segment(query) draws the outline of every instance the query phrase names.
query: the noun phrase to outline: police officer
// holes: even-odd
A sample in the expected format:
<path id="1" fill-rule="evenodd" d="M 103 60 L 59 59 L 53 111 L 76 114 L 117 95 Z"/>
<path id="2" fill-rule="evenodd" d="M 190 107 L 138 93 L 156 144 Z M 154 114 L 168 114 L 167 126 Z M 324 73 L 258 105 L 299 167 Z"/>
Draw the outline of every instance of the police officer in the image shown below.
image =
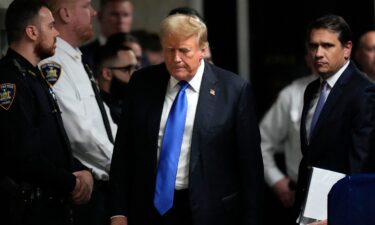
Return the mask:
<path id="1" fill-rule="evenodd" d="M 54 27 L 54 20 L 50 10 L 38 0 L 15 0 L 10 5 L 7 11 L 5 21 L 9 46 L 7 54 L 0 62 L 0 136 L 1 140 L 0 159 L 0 186 L 1 224 L 34 225 L 54 224 L 59 225 L 71 224 L 69 202 L 82 204 L 90 200 L 93 183 L 92 175 L 85 167 L 72 157 L 70 146 L 63 126 L 59 108 L 56 102 L 54 94 L 36 66 L 39 61 L 54 54 L 56 38 L 59 33 Z"/>

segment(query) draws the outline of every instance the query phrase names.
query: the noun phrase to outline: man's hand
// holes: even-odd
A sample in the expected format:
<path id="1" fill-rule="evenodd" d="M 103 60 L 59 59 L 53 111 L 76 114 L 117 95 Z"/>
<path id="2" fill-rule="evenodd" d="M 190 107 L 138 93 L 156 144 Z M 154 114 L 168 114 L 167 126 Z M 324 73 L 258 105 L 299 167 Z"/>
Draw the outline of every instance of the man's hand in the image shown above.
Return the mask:
<path id="1" fill-rule="evenodd" d="M 290 208 L 293 206 L 295 198 L 295 191 L 291 189 L 289 183 L 292 181 L 287 177 L 284 178 L 277 182 L 272 186 L 272 190 L 274 191 L 278 198 L 280 200 L 284 207 L 289 208 Z"/>
<path id="2" fill-rule="evenodd" d="M 323 220 L 319 222 L 316 222 L 308 224 L 309 225 L 327 225 L 328 223 L 328 221 L 327 220 Z"/>
<path id="3" fill-rule="evenodd" d="M 74 203 L 78 204 L 82 204 L 86 203 L 90 200 L 92 191 L 93 189 L 93 179 L 92 175 L 89 171 L 85 170 L 81 170 L 83 171 L 77 171 L 72 174 L 76 176 L 76 184 L 74 189 L 72 193 L 72 199 Z"/>
<path id="4" fill-rule="evenodd" d="M 111 220 L 111 225 L 128 225 L 127 217 L 119 216 L 115 216 L 117 217 L 112 217 Z"/>

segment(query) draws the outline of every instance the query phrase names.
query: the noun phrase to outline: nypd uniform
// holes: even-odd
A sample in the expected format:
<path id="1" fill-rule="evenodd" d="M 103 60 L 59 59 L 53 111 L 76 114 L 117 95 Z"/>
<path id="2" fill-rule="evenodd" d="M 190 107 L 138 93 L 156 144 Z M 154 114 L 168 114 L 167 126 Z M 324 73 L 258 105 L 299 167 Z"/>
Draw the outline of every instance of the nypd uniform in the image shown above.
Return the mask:
<path id="1" fill-rule="evenodd" d="M 24 58 L 9 48 L 7 55 L 0 62 L 0 121 L 1 125 L 0 134 L 1 139 L 0 164 L 1 175 L 0 180 L 0 204 L 2 208 L 0 212 L 1 223 L 22 225 L 27 224 L 50 224 L 52 220 L 54 224 L 70 224 L 68 199 L 75 186 L 76 178 L 71 172 L 85 168 L 79 162 L 73 159 L 70 147 L 62 122 L 59 109 L 57 105 L 52 91 L 38 69 L 31 64 Z"/>
<path id="2" fill-rule="evenodd" d="M 80 50 L 72 46 L 64 40 L 58 37 L 56 44 L 56 50 L 55 55 L 40 62 L 39 65 L 46 79 L 52 86 L 57 98 L 61 110 L 65 128 L 66 128 L 73 151 L 73 155 L 78 159 L 86 166 L 92 170 L 95 180 L 92 198 L 88 206 L 77 207 L 77 221 L 87 224 L 102 224 L 103 221 L 109 222 L 107 204 L 109 196 L 108 182 L 113 148 L 113 139 L 117 130 L 117 125 L 112 122 L 108 106 L 103 107 L 101 112 L 100 106 L 96 97 L 98 97 L 96 93 L 97 89 L 93 89 L 90 71 L 82 61 L 82 54 Z M 103 116 L 102 111 L 106 112 L 107 118 L 107 129 Z M 111 140 L 108 134 L 108 128 L 113 135 Z"/>
<path id="3" fill-rule="evenodd" d="M 113 148 L 113 143 L 109 140 L 97 101 L 88 75 L 81 58 L 81 53 L 78 48 L 74 48 L 64 40 L 58 37 L 57 39 L 55 55 L 39 63 L 41 69 L 46 79 L 52 86 L 58 100 L 59 105 L 61 109 L 65 128 L 66 128 L 73 151 L 74 156 L 78 159 L 86 166 L 92 169 L 94 176 L 96 180 L 108 180 L 108 174 L 110 166 Z M 112 134 L 116 134 L 117 127 L 110 118 Z M 109 116 L 109 110 L 106 106 L 107 113 Z"/>

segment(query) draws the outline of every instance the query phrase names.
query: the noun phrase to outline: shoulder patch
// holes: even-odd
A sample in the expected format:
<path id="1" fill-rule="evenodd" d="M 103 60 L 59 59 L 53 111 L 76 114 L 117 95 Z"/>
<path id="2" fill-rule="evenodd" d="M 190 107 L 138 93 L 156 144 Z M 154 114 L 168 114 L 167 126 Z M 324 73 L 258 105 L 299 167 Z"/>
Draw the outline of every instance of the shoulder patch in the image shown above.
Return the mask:
<path id="1" fill-rule="evenodd" d="M 53 86 L 58 80 L 61 74 L 61 65 L 57 63 L 53 62 L 49 62 L 51 63 L 46 63 L 40 66 L 41 71 L 46 80 L 49 84 Z"/>
<path id="2" fill-rule="evenodd" d="M 16 93 L 16 85 L 12 83 L 2 83 L 4 84 L 0 84 L 0 107 L 5 110 L 8 110 L 11 106 L 15 97 Z"/>

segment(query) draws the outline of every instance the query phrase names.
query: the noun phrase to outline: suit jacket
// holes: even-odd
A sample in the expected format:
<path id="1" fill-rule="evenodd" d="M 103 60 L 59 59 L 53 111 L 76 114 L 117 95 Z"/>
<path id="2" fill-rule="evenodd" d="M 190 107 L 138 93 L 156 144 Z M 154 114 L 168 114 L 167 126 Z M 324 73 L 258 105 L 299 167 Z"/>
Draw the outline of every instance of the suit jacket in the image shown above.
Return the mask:
<path id="1" fill-rule="evenodd" d="M 315 80 L 306 87 L 304 98 L 304 104 L 301 122 L 301 145 L 303 157 L 299 168 L 299 172 L 297 196 L 297 206 L 300 207 L 305 197 L 311 167 L 317 167 L 347 174 L 359 173 L 366 171 L 365 166 L 368 160 L 370 135 L 373 129 L 375 120 L 373 119 L 374 111 L 371 106 L 373 104 L 375 91 L 374 87 L 355 66 L 353 62 L 350 63 L 332 89 L 325 103 L 309 142 L 306 133 L 306 116 L 310 108 L 311 102 L 318 90 L 320 85 L 319 79 Z"/>
<path id="2" fill-rule="evenodd" d="M 249 84 L 233 73 L 223 70 L 206 62 L 200 90 L 192 137 L 189 173 L 189 183 L 190 205 L 193 217 L 193 224 L 201 225 L 260 224 L 263 177 L 263 167 L 260 148 L 260 137 L 254 107 L 252 92 Z M 130 224 L 144 224 L 151 225 L 156 211 L 153 205 L 153 201 L 157 168 L 157 144 L 159 128 L 165 95 L 170 76 L 164 64 L 148 67 L 134 73 L 130 82 L 130 88 L 129 97 L 116 140 L 111 169 L 110 180 L 112 191 L 113 215 L 127 215 Z M 213 95 L 211 90 L 216 91 Z"/>

